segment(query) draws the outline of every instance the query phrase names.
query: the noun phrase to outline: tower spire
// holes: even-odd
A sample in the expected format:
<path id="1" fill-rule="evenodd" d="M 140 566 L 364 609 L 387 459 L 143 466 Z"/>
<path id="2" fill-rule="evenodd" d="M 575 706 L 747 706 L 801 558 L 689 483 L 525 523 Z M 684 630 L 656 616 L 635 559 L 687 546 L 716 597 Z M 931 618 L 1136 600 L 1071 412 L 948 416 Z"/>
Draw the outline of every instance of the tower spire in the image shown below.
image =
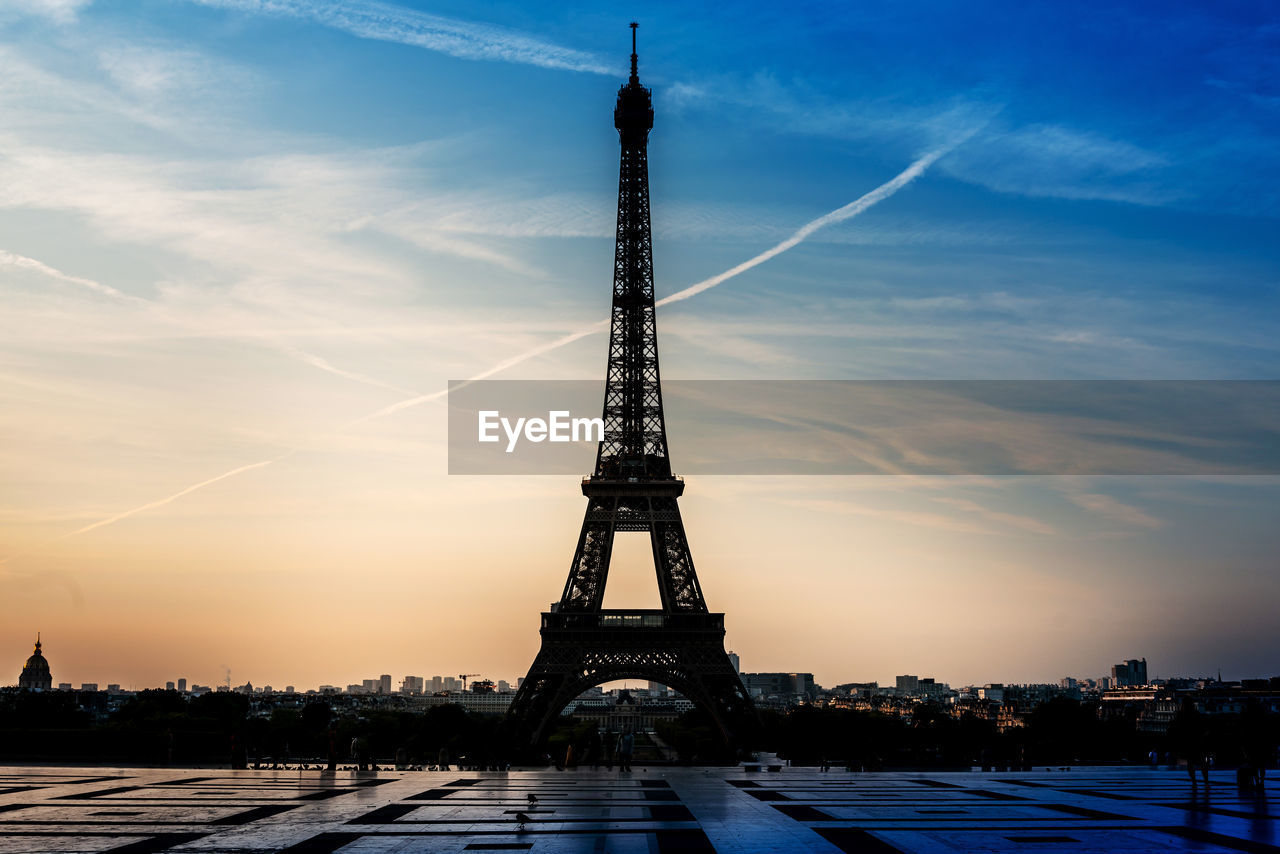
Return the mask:
<path id="1" fill-rule="evenodd" d="M 617 221 L 609 344 L 602 416 L 604 427 L 593 473 L 580 484 L 588 505 L 561 599 L 542 615 L 542 646 L 510 708 L 511 717 L 525 721 L 534 743 L 541 741 L 568 702 L 589 687 L 617 679 L 647 679 L 674 688 L 713 718 L 728 743 L 747 734 L 754 725 L 754 706 L 724 649 L 724 614 L 710 612 L 699 585 L 678 504 L 685 483 L 671 473 L 660 382 L 646 142 L 654 120 L 651 92 L 640 84 L 635 40 L 638 24 L 632 23 L 631 78 L 618 92 L 614 118 L 620 145 Z M 604 595 L 616 534 L 648 533 L 662 608 L 649 610 L 605 609 Z"/>
<path id="2" fill-rule="evenodd" d="M 631 22 L 630 26 L 632 34 L 631 71 L 629 82 L 634 85 L 639 85 L 638 70 L 638 58 L 636 46 L 636 32 L 638 28 L 638 22 Z"/>

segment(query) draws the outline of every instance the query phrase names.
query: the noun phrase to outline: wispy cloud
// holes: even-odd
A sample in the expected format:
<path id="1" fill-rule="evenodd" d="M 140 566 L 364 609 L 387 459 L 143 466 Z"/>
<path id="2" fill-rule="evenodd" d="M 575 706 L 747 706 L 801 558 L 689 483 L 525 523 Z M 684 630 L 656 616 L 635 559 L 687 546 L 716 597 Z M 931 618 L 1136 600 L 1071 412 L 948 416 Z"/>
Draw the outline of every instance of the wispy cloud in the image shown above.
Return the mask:
<path id="1" fill-rule="evenodd" d="M 1132 528 L 1155 529 L 1164 527 L 1165 522 L 1139 507 L 1121 501 L 1110 495 L 1091 490 L 1078 481 L 1073 479 L 1063 482 L 1062 493 L 1067 500 L 1081 508 L 1113 522 Z"/>
<path id="2" fill-rule="evenodd" d="M 464 59 L 508 62 L 554 69 L 601 74 L 615 74 L 620 71 L 587 52 L 565 47 L 508 28 L 434 15 L 390 4 L 360 0 L 329 2 L 322 0 L 193 0 L 202 5 L 244 12 L 303 20 L 346 32 L 358 37 L 414 46 Z"/>
<path id="3" fill-rule="evenodd" d="M 0 249 L 0 268 L 6 267 L 35 272 L 54 279 L 81 287 L 113 298 L 130 301 L 145 302 L 122 292 L 117 289 L 94 280 L 68 274 L 34 259 Z"/>
<path id="4" fill-rule="evenodd" d="M 79 10 L 88 5 L 92 0 L 11 0 L 6 4 L 11 11 L 36 15 L 48 18 L 58 23 L 67 23 L 75 20 Z"/>
<path id="5" fill-rule="evenodd" d="M 793 248 L 824 227 L 847 220 L 862 213 L 892 195 L 918 177 L 941 156 L 962 142 L 963 138 L 923 155 L 893 178 L 850 203 L 805 224 L 784 241 L 722 273 L 694 284 L 658 301 L 658 306 L 688 299 L 717 286 Z M 302 447 L 296 447 L 276 457 L 237 467 L 182 489 L 165 498 L 104 518 L 71 532 L 72 537 L 167 504 L 195 491 L 239 474 L 271 465 L 299 451 Z M 467 382 L 478 381 L 607 329 L 609 321 L 605 319 L 505 359 L 469 377 Z M 341 425 L 338 430 L 347 430 L 364 423 L 391 415 L 422 404 L 439 400 L 448 392 L 441 390 L 430 394 L 418 395 L 381 408 Z"/>

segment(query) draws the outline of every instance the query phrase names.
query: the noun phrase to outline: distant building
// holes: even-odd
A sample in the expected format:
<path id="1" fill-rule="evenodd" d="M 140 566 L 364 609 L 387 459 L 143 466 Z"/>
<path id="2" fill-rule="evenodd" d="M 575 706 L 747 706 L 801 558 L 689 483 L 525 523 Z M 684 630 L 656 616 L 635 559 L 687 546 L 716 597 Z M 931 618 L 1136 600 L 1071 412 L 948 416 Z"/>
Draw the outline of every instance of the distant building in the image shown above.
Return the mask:
<path id="1" fill-rule="evenodd" d="M 1003 702 L 1005 690 L 1003 683 L 990 683 L 977 690 L 978 697 L 985 701 L 998 703 Z"/>
<path id="2" fill-rule="evenodd" d="M 187 690 L 187 678 L 179 678 L 177 682 L 177 691 L 185 693 Z"/>
<path id="3" fill-rule="evenodd" d="M 59 683 L 57 690 L 62 691 L 69 691 L 73 690 L 72 683 Z"/>
<path id="4" fill-rule="evenodd" d="M 726 654 L 736 673 L 740 673 L 740 657 L 734 651 L 730 651 Z"/>
<path id="5" fill-rule="evenodd" d="M 392 676 L 389 674 L 383 674 L 379 676 L 378 693 L 384 695 L 388 695 L 392 693 Z"/>
<path id="6" fill-rule="evenodd" d="M 915 694 L 917 691 L 919 680 L 917 676 L 913 675 L 901 675 L 896 677 L 896 684 L 897 690 L 900 695 L 908 695 Z"/>
<path id="7" fill-rule="evenodd" d="M 510 693 L 512 689 L 510 683 L 505 680 L 498 680 L 497 687 L 499 693 Z"/>
<path id="8" fill-rule="evenodd" d="M 431 693 L 441 693 L 444 689 L 442 676 L 433 676 L 431 680 Z"/>
<path id="9" fill-rule="evenodd" d="M 82 684 L 79 690 L 83 692 L 98 692 L 98 683 L 82 683 Z"/>
<path id="10" fill-rule="evenodd" d="M 175 682 L 171 681 L 167 681 L 165 684 L 165 691 L 172 691 L 176 690 Z"/>
<path id="11" fill-rule="evenodd" d="M 1137 687 L 1149 685 L 1146 660 L 1142 658 L 1137 660 L 1130 660 L 1111 666 L 1111 687 Z"/>
<path id="12" fill-rule="evenodd" d="M 419 694 L 423 693 L 424 681 L 423 677 L 417 676 L 405 676 L 402 681 L 400 692 L 404 694 Z"/>
<path id="13" fill-rule="evenodd" d="M 42 653 L 42 645 L 38 634 L 33 653 L 28 659 L 21 672 L 19 679 L 19 688 L 32 691 L 48 691 L 52 689 L 52 680 L 49 665 Z"/>
<path id="14" fill-rule="evenodd" d="M 741 677 L 748 694 L 753 697 L 766 698 L 773 697 L 783 701 L 800 695 L 810 699 L 816 698 L 817 690 L 812 673 L 741 673 Z"/>

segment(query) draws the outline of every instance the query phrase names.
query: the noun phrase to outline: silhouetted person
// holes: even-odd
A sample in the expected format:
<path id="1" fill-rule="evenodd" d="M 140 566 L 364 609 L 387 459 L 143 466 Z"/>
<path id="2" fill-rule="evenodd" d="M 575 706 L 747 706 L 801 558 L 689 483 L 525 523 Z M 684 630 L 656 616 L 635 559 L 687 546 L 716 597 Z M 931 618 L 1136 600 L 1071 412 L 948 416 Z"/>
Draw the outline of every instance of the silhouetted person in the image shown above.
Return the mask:
<path id="1" fill-rule="evenodd" d="M 230 739 L 231 755 L 231 766 L 233 770 L 246 770 L 248 765 L 247 758 L 247 752 L 238 734 L 233 734 Z"/>
<path id="2" fill-rule="evenodd" d="M 369 770 L 370 760 L 370 754 L 368 742 L 366 738 L 357 736 L 352 739 L 351 744 L 351 754 L 352 758 L 356 763 L 359 771 L 365 771 Z"/>
<path id="3" fill-rule="evenodd" d="M 630 731 L 626 731 L 619 740 L 618 746 L 619 772 L 630 772 L 632 755 L 634 751 L 634 736 Z"/>
<path id="4" fill-rule="evenodd" d="M 1194 792 L 1197 788 L 1196 771 L 1200 772 L 1207 791 L 1209 784 L 1208 766 L 1209 762 L 1207 742 L 1207 727 L 1203 717 L 1196 708 L 1193 699 L 1184 696 L 1178 713 L 1170 724 L 1169 735 L 1176 752 L 1185 758 L 1187 765 L 1187 772 Z"/>
<path id="5" fill-rule="evenodd" d="M 1257 699 L 1249 699 L 1240 718 L 1241 739 L 1244 755 L 1251 774 L 1251 787 L 1262 791 L 1265 784 L 1265 772 L 1275 750 L 1267 713 Z"/>
<path id="6" fill-rule="evenodd" d="M 616 749 L 616 736 L 611 730 L 607 730 L 602 741 L 602 749 L 607 769 L 612 770 L 614 762 L 614 756 Z"/>

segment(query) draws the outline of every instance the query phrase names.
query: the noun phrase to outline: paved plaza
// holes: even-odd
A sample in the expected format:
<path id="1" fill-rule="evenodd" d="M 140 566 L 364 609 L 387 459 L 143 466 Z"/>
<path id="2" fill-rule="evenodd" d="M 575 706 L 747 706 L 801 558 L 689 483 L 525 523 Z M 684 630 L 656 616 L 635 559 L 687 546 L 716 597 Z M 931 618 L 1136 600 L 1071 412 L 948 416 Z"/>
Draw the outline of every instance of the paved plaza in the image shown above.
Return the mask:
<path id="1" fill-rule="evenodd" d="M 1171 770 L 1083 769 L 1002 773 L 856 773 L 800 768 L 753 772 L 737 768 L 639 768 L 628 774 L 600 769 L 513 771 L 508 773 L 255 771 L 0 767 L 0 852 L 334 852 L 503 851 L 673 854 L 677 852 L 1002 852 L 1006 851 L 1279 852 L 1274 797 L 1238 793 L 1226 772 L 1216 773 L 1208 796 L 1202 788 L 1194 798 L 1185 775 Z"/>

